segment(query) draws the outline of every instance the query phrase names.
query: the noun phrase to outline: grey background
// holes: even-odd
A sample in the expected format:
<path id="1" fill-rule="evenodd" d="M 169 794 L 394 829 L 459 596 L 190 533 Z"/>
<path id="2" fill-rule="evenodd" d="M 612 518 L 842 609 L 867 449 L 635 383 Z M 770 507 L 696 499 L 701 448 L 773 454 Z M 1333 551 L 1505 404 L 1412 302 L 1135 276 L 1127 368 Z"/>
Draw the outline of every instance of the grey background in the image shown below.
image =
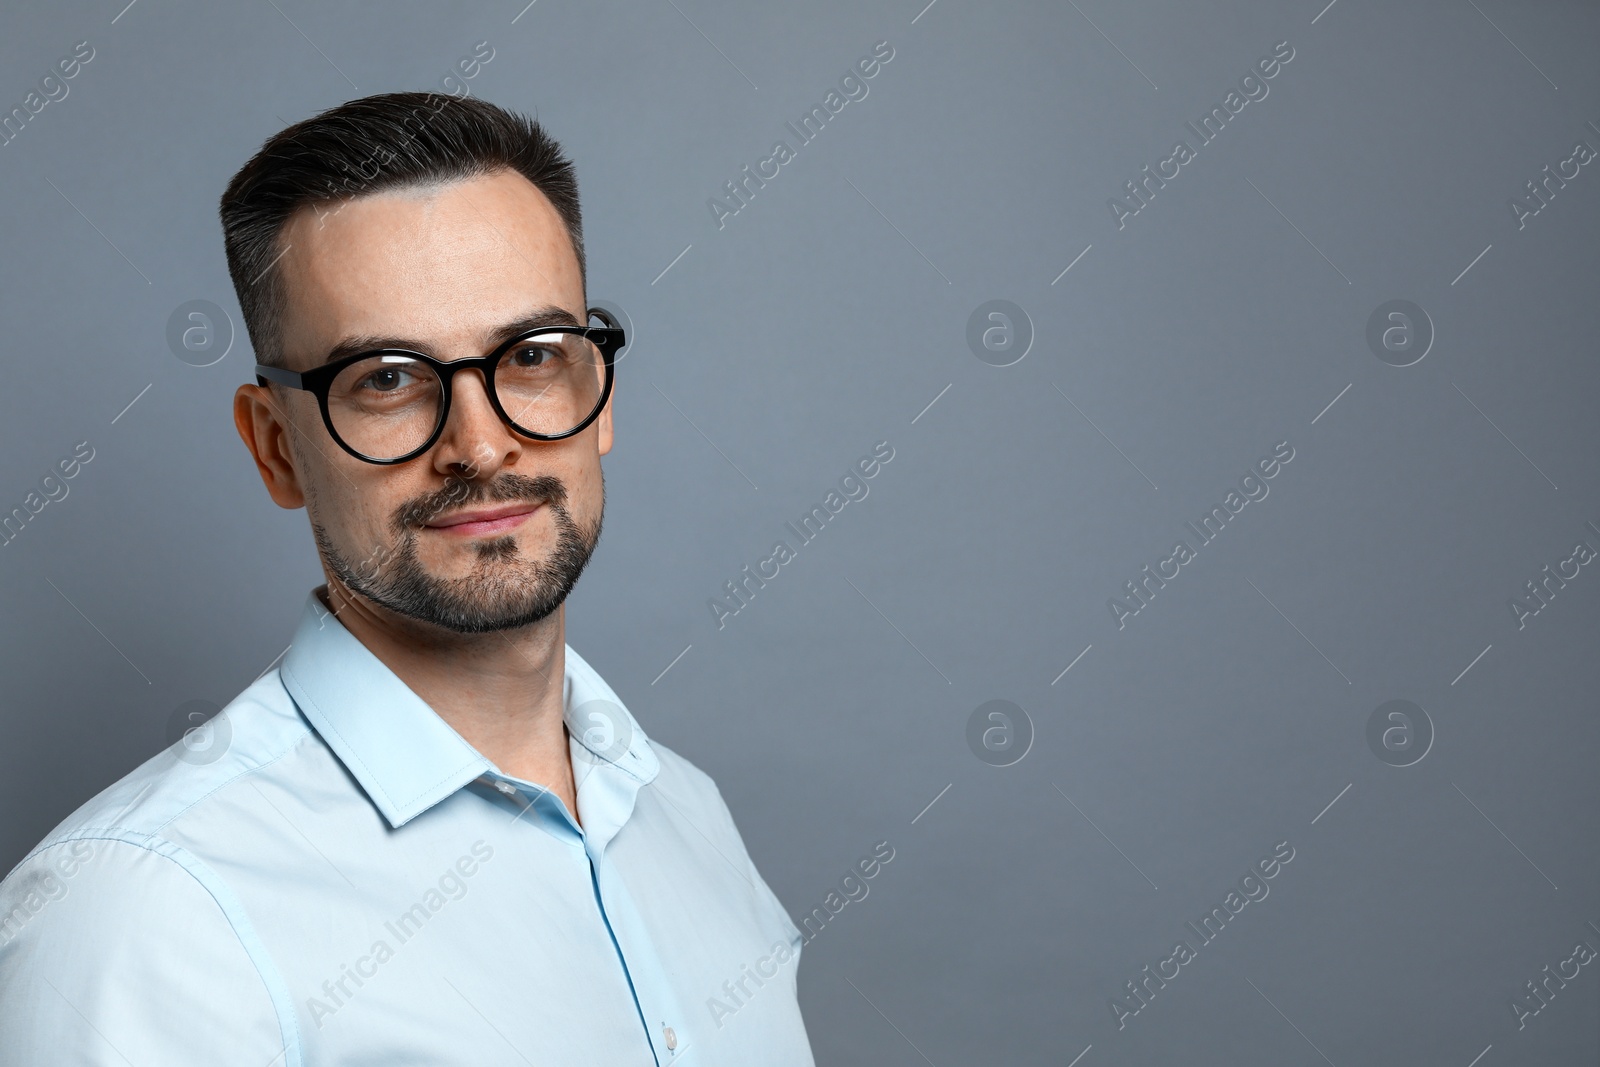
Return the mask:
<path id="1" fill-rule="evenodd" d="M 305 517 L 271 505 L 231 424 L 229 398 L 252 362 L 224 265 L 215 203 L 230 173 L 281 126 L 361 93 L 434 87 L 482 39 L 496 50 L 471 91 L 540 116 L 578 161 L 595 298 L 622 306 L 635 330 L 619 372 L 605 537 L 569 608 L 569 638 L 653 733 L 717 779 L 767 880 L 798 919 L 881 839 L 896 857 L 804 950 L 801 999 L 819 1063 L 1576 1064 L 1600 1062 L 1600 978 L 1593 964 L 1519 1031 L 1510 998 L 1596 931 L 1596 568 L 1587 567 L 1520 631 L 1507 601 L 1600 521 L 1594 404 L 1599 167 L 1591 163 L 1520 231 L 1506 201 L 1583 139 L 1600 149 L 1600 16 L 1592 4 L 1500 0 L 1041 4 L 908 0 L 753 7 L 724 0 L 386 5 L 115 3 L 9 7 L 0 36 L 0 102 L 8 109 L 83 38 L 96 56 L 0 155 L 6 386 L 0 393 L 0 510 L 10 510 L 82 439 L 96 456 L 0 555 L 7 637 L 0 651 L 0 869 L 91 795 L 160 749 L 172 710 L 190 699 L 226 703 L 282 651 L 318 570 Z M 719 630 L 707 603 L 880 439 L 896 456 L 797 559 Z M 1119 232 L 1106 203 L 1282 39 L 1296 55 L 1229 127 Z M 896 51 L 869 87 L 720 231 L 705 204 L 882 39 Z M 1297 850 L 1270 888 L 1120 1031 L 1108 1003 L 1282 839 Z M 1296 458 L 1122 630 L 1105 604 L 1281 440 Z M 1393 297 L 1420 303 L 1438 330 L 1428 357 L 1405 369 L 1379 361 L 1363 339 L 1369 313 Z M 239 333 L 225 359 L 197 369 L 167 349 L 167 316 L 192 298 L 224 306 Z M 965 342 L 968 315 L 991 298 L 1021 305 L 1036 337 L 1026 358 L 1003 369 L 978 360 Z M 1372 710 L 1397 697 L 1423 706 L 1437 735 L 1421 763 L 1389 767 L 1364 740 Z M 1036 734 L 1025 759 L 996 769 L 967 748 L 967 717 L 992 698 L 1022 705 Z"/>

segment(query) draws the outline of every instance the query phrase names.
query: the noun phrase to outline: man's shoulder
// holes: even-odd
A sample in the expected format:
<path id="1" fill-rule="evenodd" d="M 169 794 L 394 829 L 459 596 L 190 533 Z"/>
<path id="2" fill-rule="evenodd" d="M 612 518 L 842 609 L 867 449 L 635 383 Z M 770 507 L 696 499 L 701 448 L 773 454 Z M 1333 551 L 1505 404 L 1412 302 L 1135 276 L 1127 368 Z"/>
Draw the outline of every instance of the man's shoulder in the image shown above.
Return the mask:
<path id="1" fill-rule="evenodd" d="M 0 1029 L 20 1062 L 89 1061 L 82 1051 L 107 1022 L 159 1062 L 176 1062 L 169 1038 L 202 1057 L 222 1049 L 270 1052 L 293 1040 L 293 1015 L 276 972 L 237 895 L 213 866 L 216 849 L 186 847 L 186 819 L 229 823 L 239 812 L 226 801 L 232 787 L 282 773 L 310 732 L 273 671 L 254 682 L 188 739 L 177 741 L 83 804 L 56 827 L 0 883 L 0 987 L 23 991 L 16 997 L 0 997 Z M 247 849 L 252 839 L 231 824 L 209 827 L 208 840 L 225 839 Z M 184 1029 L 148 1025 L 158 1012 L 185 1019 Z M 217 1002 L 230 1005 L 227 1014 L 210 1010 Z M 219 1054 L 203 1062 L 237 1061 Z M 41 992 L 47 980 L 56 991 Z"/>
<path id="2" fill-rule="evenodd" d="M 652 737 L 648 743 L 660 762 L 662 776 L 677 788 L 686 789 L 706 794 L 719 794 L 715 781 L 703 770 L 684 756 Z"/>
<path id="3" fill-rule="evenodd" d="M 691 761 L 652 739 L 650 744 L 660 762 L 660 772 L 650 786 L 660 790 L 663 797 L 662 814 L 670 821 L 678 822 L 686 847 L 692 849 L 705 841 L 716 853 L 705 860 L 705 869 L 716 872 L 732 867 L 738 876 L 730 884 L 734 897 L 749 900 L 757 921 L 768 937 L 787 941 L 797 955 L 801 937 L 785 908 L 760 874 L 730 810 L 714 780 Z"/>
<path id="4" fill-rule="evenodd" d="M 274 766 L 312 734 L 274 670 L 255 680 L 215 715 L 192 726 L 179 722 L 183 736 L 81 805 L 50 832 L 11 873 L 15 875 L 36 858 L 79 841 L 123 841 L 150 846 L 161 841 L 168 827 L 209 803 L 232 784 L 255 775 L 271 774 Z"/>
<path id="5" fill-rule="evenodd" d="M 719 788 L 713 778 L 690 760 L 652 737 L 648 739 L 648 743 L 659 764 L 659 771 L 650 784 L 671 794 L 672 799 L 681 803 L 687 802 L 699 807 L 707 807 L 727 810 Z"/>
<path id="6" fill-rule="evenodd" d="M 743 837 L 731 811 L 718 786 L 712 777 L 688 759 L 652 738 L 649 744 L 659 763 L 660 770 L 650 784 L 650 788 L 659 792 L 665 802 L 663 807 L 670 816 L 686 821 L 697 829 L 696 836 L 711 835 L 727 853 L 744 856 L 745 863 L 752 866 Z"/>

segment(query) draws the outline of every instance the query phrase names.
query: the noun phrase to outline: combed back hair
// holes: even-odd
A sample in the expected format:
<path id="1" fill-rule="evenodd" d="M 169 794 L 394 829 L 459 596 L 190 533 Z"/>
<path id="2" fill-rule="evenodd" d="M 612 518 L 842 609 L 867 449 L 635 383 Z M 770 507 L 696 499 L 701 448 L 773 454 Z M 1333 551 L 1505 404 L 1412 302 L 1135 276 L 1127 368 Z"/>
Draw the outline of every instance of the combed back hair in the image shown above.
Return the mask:
<path id="1" fill-rule="evenodd" d="M 279 320 L 285 309 L 285 288 L 276 264 L 284 252 L 282 233 L 290 217 L 302 207 L 327 205 L 388 190 L 421 187 L 489 175 L 506 169 L 519 173 L 543 193 L 566 225 L 583 279 L 585 262 L 577 185 L 573 166 L 560 147 L 536 121 L 483 101 L 430 92 L 404 92 L 370 96 L 346 102 L 276 133 L 232 178 L 221 199 L 220 210 L 228 267 L 257 360 L 268 365 L 285 366 Z"/>

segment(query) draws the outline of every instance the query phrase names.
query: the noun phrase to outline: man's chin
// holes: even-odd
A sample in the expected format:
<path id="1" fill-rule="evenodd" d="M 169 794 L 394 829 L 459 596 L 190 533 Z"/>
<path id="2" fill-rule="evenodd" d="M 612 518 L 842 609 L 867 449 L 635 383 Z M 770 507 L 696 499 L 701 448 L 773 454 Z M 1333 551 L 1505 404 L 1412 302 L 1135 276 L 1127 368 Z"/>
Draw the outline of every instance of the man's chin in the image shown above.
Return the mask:
<path id="1" fill-rule="evenodd" d="M 554 596 L 543 594 L 530 597 L 503 598 L 463 597 L 456 595 L 423 597 L 412 595 L 374 600 L 388 610 L 435 628 L 462 635 L 517 630 L 543 622 L 560 609 L 566 595 Z"/>

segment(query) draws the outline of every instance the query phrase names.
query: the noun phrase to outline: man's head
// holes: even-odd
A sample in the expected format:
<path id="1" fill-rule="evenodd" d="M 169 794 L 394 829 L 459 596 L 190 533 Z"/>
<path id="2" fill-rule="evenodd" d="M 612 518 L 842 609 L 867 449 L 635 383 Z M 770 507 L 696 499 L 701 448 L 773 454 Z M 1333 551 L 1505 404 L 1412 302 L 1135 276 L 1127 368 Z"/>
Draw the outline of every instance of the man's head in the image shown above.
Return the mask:
<path id="1" fill-rule="evenodd" d="M 580 214 L 572 165 L 536 123 L 480 101 L 410 92 L 355 100 L 279 132 L 235 175 L 221 201 L 228 264 L 259 362 L 303 373 L 346 351 L 400 347 L 448 361 L 490 353 L 521 322 L 587 324 Z M 604 491 L 599 459 L 612 444 L 611 402 L 584 431 L 559 441 L 538 441 L 516 433 L 493 409 L 481 371 L 456 373 L 448 418 L 432 448 L 393 466 L 368 463 L 348 453 L 329 436 L 313 393 L 279 386 L 243 385 L 235 396 L 235 421 L 274 500 L 282 507 L 306 506 L 329 579 L 395 614 L 461 634 L 528 625 L 558 609 L 599 540 Z M 495 524 L 448 524 L 468 513 L 527 510 L 532 514 Z"/>

